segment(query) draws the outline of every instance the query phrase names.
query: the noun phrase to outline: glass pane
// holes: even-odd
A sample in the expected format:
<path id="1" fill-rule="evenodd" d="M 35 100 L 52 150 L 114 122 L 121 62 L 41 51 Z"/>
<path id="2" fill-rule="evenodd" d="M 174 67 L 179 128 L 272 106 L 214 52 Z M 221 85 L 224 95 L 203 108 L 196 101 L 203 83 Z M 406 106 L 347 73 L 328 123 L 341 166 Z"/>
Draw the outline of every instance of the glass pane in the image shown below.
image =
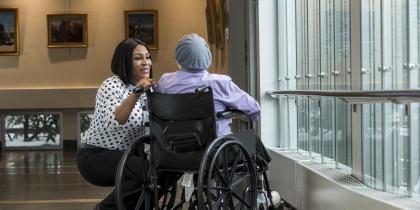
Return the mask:
<path id="1" fill-rule="evenodd" d="M 298 97 L 297 100 L 297 128 L 297 133 L 298 147 L 299 151 L 305 154 L 309 154 L 310 149 L 308 135 L 308 111 L 307 113 L 308 108 L 307 103 L 307 99 L 303 97 Z"/>
<path id="2" fill-rule="evenodd" d="M 319 101 L 308 98 L 309 105 L 308 116 L 309 124 L 308 122 L 309 130 L 308 135 L 310 144 L 311 152 L 312 157 L 317 158 L 317 160 L 321 161 L 321 146 L 320 129 L 320 112 Z"/>
<path id="3" fill-rule="evenodd" d="M 93 112 L 80 112 L 79 115 L 79 123 L 80 139 L 83 138 L 84 138 L 89 127 L 92 119 L 93 119 Z"/>
<path id="4" fill-rule="evenodd" d="M 381 8 L 380 0 L 365 0 L 361 1 L 362 7 L 362 30 L 362 67 L 362 88 L 367 90 L 376 89 L 380 88 L 381 81 L 380 72 L 376 70 L 378 66 L 381 66 L 381 27 L 381 10 L 377 8 Z M 379 78 L 377 79 L 376 75 L 379 75 Z"/>
<path id="5" fill-rule="evenodd" d="M 287 121 L 290 122 L 285 124 L 288 124 L 288 130 L 289 138 L 287 139 L 289 142 L 289 148 L 294 151 L 297 150 L 298 146 L 298 136 L 297 138 L 298 130 L 298 122 L 297 124 L 298 119 L 297 108 L 296 104 L 296 100 L 293 98 L 288 98 L 287 109 L 288 110 L 287 115 L 289 120 Z"/>
<path id="6" fill-rule="evenodd" d="M 311 75 L 307 71 L 307 48 L 306 50 L 307 42 L 307 35 L 305 34 L 306 30 L 306 23 L 303 21 L 307 18 L 305 8 L 306 5 L 304 0 L 296 0 L 296 24 L 295 28 L 296 32 L 296 60 L 293 62 L 296 63 L 296 74 L 299 75 L 307 75 L 305 76 Z M 296 81 L 296 89 L 301 90 L 307 89 L 307 86 L 309 77 L 305 77 L 308 78 L 306 79 L 301 79 Z"/>
<path id="7" fill-rule="evenodd" d="M 333 0 L 320 0 L 320 41 L 319 39 L 320 45 L 320 72 L 318 73 L 320 77 L 320 88 L 323 90 L 329 90 L 334 88 L 334 84 L 332 80 L 333 76 L 329 76 L 334 70 L 334 20 L 334 16 Z"/>
<path id="8" fill-rule="evenodd" d="M 322 116 L 320 120 L 321 125 L 322 129 L 322 136 L 321 136 L 323 143 L 322 145 L 323 149 L 323 156 L 333 160 L 335 159 L 335 154 L 333 150 L 335 137 L 334 136 L 334 117 L 333 119 L 334 113 L 334 108 L 333 104 L 334 100 L 333 98 L 323 98 L 321 101 L 321 114 Z"/>
<path id="9" fill-rule="evenodd" d="M 383 189 L 383 164 L 383 157 L 382 148 L 383 144 L 382 137 L 382 125 L 381 104 L 371 105 L 363 105 L 363 120 L 362 124 L 363 140 L 363 164 L 364 180 L 367 185 L 377 189 Z"/>
<path id="10" fill-rule="evenodd" d="M 401 123 L 401 136 L 409 141 L 410 148 L 409 155 L 410 159 L 410 163 L 408 167 L 410 167 L 410 173 L 408 174 L 411 179 L 409 179 L 409 189 L 411 189 L 409 193 L 413 191 L 413 196 L 420 200 L 420 141 L 419 143 L 420 137 L 420 128 L 419 130 L 420 122 L 420 104 L 417 103 L 409 105 L 409 111 L 408 109 L 409 116 L 403 116 L 403 119 Z"/>
<path id="11" fill-rule="evenodd" d="M 7 114 L 4 119 L 5 131 L 5 147 L 57 147 L 61 145 L 61 131 L 60 133 L 61 125 L 61 114 Z"/>
<path id="12" fill-rule="evenodd" d="M 420 2 L 417 0 L 409 0 L 407 8 L 407 27 L 408 25 L 407 32 L 407 42 L 405 42 L 404 49 L 408 49 L 406 59 L 403 58 L 404 62 L 403 66 L 405 71 L 403 71 L 408 77 L 407 81 L 409 84 L 409 88 L 414 89 L 420 89 L 420 72 L 419 74 L 420 68 Z"/>
<path id="13" fill-rule="evenodd" d="M 334 17 L 333 15 L 334 21 L 334 49 L 334 67 L 327 73 L 333 77 L 334 85 L 334 89 L 339 90 L 345 90 L 350 88 L 350 76 L 348 72 L 350 68 L 350 21 L 349 0 L 335 0 L 334 3 Z"/>
<path id="14" fill-rule="evenodd" d="M 336 100 L 335 115 L 335 137 L 336 141 L 335 146 L 335 150 L 337 165 L 340 168 L 339 164 L 342 164 L 351 167 L 352 162 L 351 159 L 352 155 L 351 150 L 352 152 L 351 135 L 351 107 L 352 106 L 340 100 Z"/>

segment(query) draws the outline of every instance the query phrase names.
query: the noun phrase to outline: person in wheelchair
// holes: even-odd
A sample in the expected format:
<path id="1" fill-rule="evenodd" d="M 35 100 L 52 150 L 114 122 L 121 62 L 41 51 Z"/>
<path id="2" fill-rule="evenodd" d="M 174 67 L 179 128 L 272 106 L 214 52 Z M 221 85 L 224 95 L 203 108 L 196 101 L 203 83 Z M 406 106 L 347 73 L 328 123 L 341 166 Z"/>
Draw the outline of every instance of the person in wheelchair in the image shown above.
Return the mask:
<path id="1" fill-rule="evenodd" d="M 215 112 L 217 113 L 232 109 L 240 111 L 250 116 L 251 121 L 256 121 L 260 113 L 260 106 L 256 100 L 236 85 L 229 76 L 209 73 L 207 69 L 211 66 L 212 58 L 211 53 L 205 40 L 197 34 L 189 34 L 181 38 L 175 49 L 175 58 L 180 67 L 178 71 L 166 73 L 161 77 L 156 86 L 155 91 L 159 93 L 167 93 L 171 94 L 184 93 L 191 93 L 204 85 L 212 88 Z M 265 171 L 268 169 L 268 164 L 271 160 L 269 155 L 263 144 L 257 135 L 251 135 L 255 137 L 256 162 L 260 167 L 259 185 L 261 192 L 265 190 L 270 191 Z M 243 137 L 241 133 L 233 134 L 230 126 L 232 119 L 221 119 L 216 122 L 217 137 L 228 135 L 232 135 L 238 139 Z M 280 200 L 278 193 L 272 190 L 271 193 L 266 193 L 262 196 L 270 198 L 272 206 L 276 206 Z M 272 200 L 273 194 L 277 199 L 276 203 Z M 259 205 L 258 209 L 267 209 Z M 262 189 L 264 185 L 266 189 Z"/>
<path id="2" fill-rule="evenodd" d="M 135 87 L 139 87 L 148 88 L 153 85 L 152 74 L 152 64 L 150 51 L 147 45 L 138 39 L 130 38 L 119 43 L 115 50 L 112 60 L 111 67 L 113 75 L 104 81 L 97 92 L 95 110 L 93 119 L 86 136 L 82 138 L 76 162 L 81 175 L 89 182 L 95 185 L 102 186 L 114 186 L 117 168 L 120 160 L 125 150 L 136 140 L 146 134 L 146 125 L 148 122 L 148 112 L 146 109 L 146 98 L 145 94 L 132 92 Z M 127 162 L 128 167 L 134 170 L 127 170 L 125 176 L 128 177 L 126 184 L 127 189 L 137 190 L 145 178 L 141 170 L 148 170 L 147 162 L 140 161 L 140 157 L 132 156 Z M 115 192 L 113 191 L 94 208 L 97 209 L 117 209 L 115 197 Z M 125 201 L 128 206 L 133 209 L 139 196 L 135 197 L 138 192 L 133 194 L 132 199 L 129 197 Z"/>
<path id="3" fill-rule="evenodd" d="M 162 75 L 156 86 L 155 91 L 162 93 L 184 93 L 193 92 L 198 88 L 208 84 L 212 89 L 214 102 L 215 112 L 222 112 L 228 109 L 232 109 L 237 110 L 249 115 L 252 121 L 256 121 L 259 117 L 260 107 L 257 101 L 247 93 L 238 87 L 229 76 L 209 73 L 208 70 L 212 61 L 212 55 L 206 42 L 203 38 L 196 34 L 189 34 L 180 39 L 175 49 L 175 59 L 180 66 L 180 70 Z M 217 137 L 232 134 L 230 125 L 232 121 L 231 119 L 223 119 L 216 122 Z M 256 146 L 257 154 L 268 163 L 271 159 L 260 139 L 256 136 L 257 145 Z"/>

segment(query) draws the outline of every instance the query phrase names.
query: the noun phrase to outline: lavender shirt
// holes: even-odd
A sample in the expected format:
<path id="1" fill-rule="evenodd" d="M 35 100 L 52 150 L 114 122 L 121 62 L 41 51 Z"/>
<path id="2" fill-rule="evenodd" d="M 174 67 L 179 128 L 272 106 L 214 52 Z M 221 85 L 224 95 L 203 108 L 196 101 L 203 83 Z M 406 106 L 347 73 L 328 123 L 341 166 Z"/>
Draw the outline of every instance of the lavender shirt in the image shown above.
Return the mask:
<path id="1" fill-rule="evenodd" d="M 215 112 L 220 112 L 230 108 L 243 111 L 245 113 L 250 114 L 251 120 L 255 121 L 257 119 L 260 112 L 260 107 L 257 101 L 252 97 L 242 90 L 233 82 L 229 76 L 216 74 L 211 74 L 207 71 L 203 71 L 194 73 L 182 71 L 175 71 L 177 72 L 166 73 L 160 78 L 155 91 L 162 93 L 185 93 L 194 92 L 195 89 L 203 85 L 208 85 L 212 88 L 215 108 Z M 231 133 L 230 125 L 231 121 L 230 119 L 217 121 L 217 137 Z"/>

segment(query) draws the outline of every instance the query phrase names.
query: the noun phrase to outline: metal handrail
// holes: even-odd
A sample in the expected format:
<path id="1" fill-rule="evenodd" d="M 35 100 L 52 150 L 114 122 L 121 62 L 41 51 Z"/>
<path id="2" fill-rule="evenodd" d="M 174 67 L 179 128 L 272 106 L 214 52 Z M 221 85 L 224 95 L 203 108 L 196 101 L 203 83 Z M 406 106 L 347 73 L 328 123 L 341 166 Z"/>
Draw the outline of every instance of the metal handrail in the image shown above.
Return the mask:
<path id="1" fill-rule="evenodd" d="M 420 90 L 392 90 L 370 91 L 351 91 L 321 90 L 275 90 L 273 91 L 267 91 L 267 94 L 275 98 L 281 96 L 287 96 L 291 97 L 296 96 L 303 96 L 310 97 L 315 100 L 321 97 L 331 97 L 340 99 L 348 103 L 356 104 L 359 103 L 381 103 L 388 102 L 401 104 L 403 103 L 420 102 Z"/>

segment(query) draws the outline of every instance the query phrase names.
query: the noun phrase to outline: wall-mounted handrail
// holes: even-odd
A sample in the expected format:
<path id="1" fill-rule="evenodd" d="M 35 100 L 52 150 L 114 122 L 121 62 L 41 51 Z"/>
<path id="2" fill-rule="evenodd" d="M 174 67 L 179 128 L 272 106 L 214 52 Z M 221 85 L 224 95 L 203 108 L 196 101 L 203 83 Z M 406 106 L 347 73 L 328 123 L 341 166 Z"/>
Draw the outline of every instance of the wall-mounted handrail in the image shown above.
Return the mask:
<path id="1" fill-rule="evenodd" d="M 340 99 L 348 103 L 353 103 L 351 104 L 360 103 L 382 103 L 386 102 L 399 103 L 403 103 L 420 102 L 420 90 L 392 90 L 370 91 L 351 91 L 321 90 L 275 90 L 273 91 L 267 91 L 267 94 L 275 98 L 281 96 L 287 96 L 291 97 L 296 96 L 303 96 L 310 97 L 313 99 L 317 99 L 321 97 L 331 97 Z"/>

